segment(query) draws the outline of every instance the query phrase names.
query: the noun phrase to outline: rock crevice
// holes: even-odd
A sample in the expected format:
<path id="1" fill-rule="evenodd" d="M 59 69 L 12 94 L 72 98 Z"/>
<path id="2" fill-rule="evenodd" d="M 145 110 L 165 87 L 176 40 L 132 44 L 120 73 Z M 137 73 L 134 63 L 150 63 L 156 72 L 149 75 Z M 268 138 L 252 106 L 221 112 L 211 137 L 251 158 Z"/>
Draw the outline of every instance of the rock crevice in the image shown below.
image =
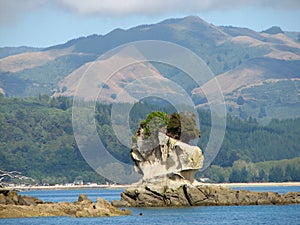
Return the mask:
<path id="1" fill-rule="evenodd" d="M 149 137 L 145 137 L 143 134 L 143 130 L 141 130 L 136 138 L 136 141 L 133 145 L 131 151 L 131 156 L 135 164 L 135 170 L 139 173 L 143 175 L 143 182 L 151 182 L 160 181 L 164 179 L 179 180 L 184 180 L 192 183 L 194 180 L 194 175 L 203 165 L 204 158 L 201 150 L 199 147 L 190 145 L 168 136 L 161 132 Z"/>
<path id="2" fill-rule="evenodd" d="M 214 185 L 194 185 L 184 184 L 176 187 L 174 186 L 150 185 L 134 187 L 130 187 L 121 194 L 121 201 L 113 201 L 112 204 L 119 206 L 142 207 L 163 207 L 186 206 L 218 206 L 241 205 L 271 205 L 294 204 L 300 204 L 300 192 L 290 192 L 286 194 L 279 194 L 275 192 L 256 192 L 245 190 L 233 190 L 226 187 Z"/>

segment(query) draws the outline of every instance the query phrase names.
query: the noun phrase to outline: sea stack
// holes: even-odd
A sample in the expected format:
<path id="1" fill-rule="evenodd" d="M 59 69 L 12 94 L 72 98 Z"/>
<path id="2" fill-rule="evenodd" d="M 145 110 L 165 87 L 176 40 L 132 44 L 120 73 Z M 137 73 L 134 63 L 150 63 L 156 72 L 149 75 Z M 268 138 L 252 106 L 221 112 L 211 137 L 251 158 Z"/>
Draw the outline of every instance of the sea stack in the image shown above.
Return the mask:
<path id="1" fill-rule="evenodd" d="M 135 170 L 143 176 L 141 183 L 159 183 L 163 181 L 175 181 L 192 183 L 194 180 L 194 174 L 203 167 L 204 158 L 201 149 L 197 146 L 189 145 L 188 142 L 199 137 L 200 133 L 199 129 L 197 128 L 194 114 L 190 113 L 174 113 L 168 116 L 165 112 L 151 112 L 147 117 L 146 120 L 141 122 L 139 128 L 135 133 L 133 137 L 133 142 L 131 150 L 131 157 L 135 164 Z"/>
<path id="2" fill-rule="evenodd" d="M 195 127 L 194 117 L 188 118 L 189 114 L 184 114 L 181 116 L 178 114 L 167 115 L 160 112 L 155 112 L 148 115 L 147 119 L 141 122 L 140 126 L 133 138 L 133 143 L 131 151 L 131 156 L 135 164 L 135 168 L 137 172 L 143 175 L 142 180 L 128 188 L 122 193 L 120 201 L 112 200 L 112 205 L 119 207 L 163 207 L 186 206 L 215 206 L 234 205 L 291 204 L 300 204 L 300 193 L 296 192 L 284 194 L 280 194 L 273 192 L 256 192 L 244 190 L 233 190 L 227 187 L 215 184 L 204 184 L 194 180 L 194 176 L 197 171 L 203 167 L 204 157 L 200 148 L 181 141 L 182 139 L 187 141 L 201 134 Z M 194 125 L 187 128 L 186 124 Z M 183 133 L 184 138 L 180 138 Z M 182 129 L 186 132 L 184 135 Z M 183 124 L 182 121 L 188 122 Z"/>

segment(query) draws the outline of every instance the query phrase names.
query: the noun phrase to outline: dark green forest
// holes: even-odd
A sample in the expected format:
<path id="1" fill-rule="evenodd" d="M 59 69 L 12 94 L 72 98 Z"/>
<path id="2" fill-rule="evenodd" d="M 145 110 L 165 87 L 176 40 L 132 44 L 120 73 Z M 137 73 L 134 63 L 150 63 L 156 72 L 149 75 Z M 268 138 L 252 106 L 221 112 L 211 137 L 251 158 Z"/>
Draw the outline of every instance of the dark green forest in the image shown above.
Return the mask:
<path id="1" fill-rule="evenodd" d="M 45 94 L 37 97 L 23 98 L 6 98 L 0 95 L 0 169 L 10 171 L 18 171 L 26 176 L 34 178 L 37 183 L 47 183 L 51 184 L 72 182 L 80 175 L 85 182 L 94 182 L 103 183 L 108 181 L 92 170 L 82 157 L 73 136 L 72 123 L 72 99 L 65 97 L 51 98 Z M 262 125 L 252 118 L 242 120 L 228 116 L 227 121 L 227 127 L 224 141 L 220 151 L 210 168 L 203 172 L 197 174 L 198 178 L 207 177 L 216 182 L 282 181 L 300 181 L 300 119 L 273 120 L 267 125 Z M 132 163 L 129 154 L 130 150 L 120 144 L 113 131 L 110 119 L 111 105 L 97 104 L 95 110 L 98 132 L 104 144 L 113 156 L 127 163 Z M 152 111 L 162 111 L 168 114 L 175 113 L 175 108 L 164 104 L 159 105 L 145 102 L 134 104 L 130 113 L 130 125 L 133 132 L 137 130 L 141 121 Z M 201 133 L 199 145 L 204 150 L 209 137 L 210 127 L 210 112 L 198 110 Z"/>

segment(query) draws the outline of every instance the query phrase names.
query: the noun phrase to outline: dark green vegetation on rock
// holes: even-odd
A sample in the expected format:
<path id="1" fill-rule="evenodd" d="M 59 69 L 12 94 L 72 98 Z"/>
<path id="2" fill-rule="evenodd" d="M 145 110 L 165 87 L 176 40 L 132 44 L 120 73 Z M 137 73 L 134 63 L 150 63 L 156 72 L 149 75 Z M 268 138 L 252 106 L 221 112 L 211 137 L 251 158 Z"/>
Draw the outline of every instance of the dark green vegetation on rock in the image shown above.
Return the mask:
<path id="1" fill-rule="evenodd" d="M 19 195 L 16 191 L 0 190 L 0 218 L 8 218 L 31 217 L 39 217 L 60 216 L 83 217 L 93 217 L 112 216 L 116 216 L 129 215 L 132 213 L 128 210 L 121 210 L 113 206 L 107 201 L 101 198 L 98 198 L 96 203 L 94 203 L 84 194 L 80 194 L 77 201 L 73 203 L 67 202 L 54 203 L 50 202 L 44 202 L 34 197 L 24 196 Z"/>
<path id="2" fill-rule="evenodd" d="M 183 113 L 179 113 L 175 112 L 169 115 L 167 113 L 158 111 L 154 111 L 147 115 L 146 119 L 140 122 L 140 126 L 144 131 L 144 135 L 149 136 L 153 134 L 163 128 L 166 130 L 165 132 L 168 136 L 178 140 L 182 140 L 183 142 L 188 143 L 189 141 L 200 137 L 200 131 L 197 127 L 195 115 L 187 112 Z"/>
<path id="3" fill-rule="evenodd" d="M 0 168 L 7 171 L 19 171 L 23 175 L 34 178 L 37 183 L 47 183 L 51 184 L 72 182 L 80 175 L 85 182 L 93 182 L 106 183 L 105 179 L 93 171 L 83 159 L 73 137 L 71 118 L 71 99 L 65 97 L 53 98 L 41 94 L 38 98 L 6 98 L 0 96 Z M 217 182 L 230 181 L 266 181 L 299 181 L 300 168 L 299 153 L 300 119 L 273 120 L 266 126 L 259 124 L 253 119 L 242 120 L 228 116 L 225 138 L 220 151 L 213 164 L 204 174 L 198 174 L 198 176 L 206 176 Z M 98 131 L 104 144 L 114 157 L 126 163 L 132 163 L 130 156 L 130 150 L 120 144 L 113 131 L 110 120 L 110 114 L 111 106 L 103 104 L 97 104 L 95 115 Z M 133 133 L 138 129 L 140 120 L 144 120 L 151 111 L 161 111 L 171 114 L 175 112 L 174 108 L 166 106 L 159 107 L 155 105 L 144 103 L 136 103 L 130 113 L 130 124 Z M 210 134 L 210 113 L 199 110 L 199 121 L 201 130 L 200 147 L 204 150 Z"/>

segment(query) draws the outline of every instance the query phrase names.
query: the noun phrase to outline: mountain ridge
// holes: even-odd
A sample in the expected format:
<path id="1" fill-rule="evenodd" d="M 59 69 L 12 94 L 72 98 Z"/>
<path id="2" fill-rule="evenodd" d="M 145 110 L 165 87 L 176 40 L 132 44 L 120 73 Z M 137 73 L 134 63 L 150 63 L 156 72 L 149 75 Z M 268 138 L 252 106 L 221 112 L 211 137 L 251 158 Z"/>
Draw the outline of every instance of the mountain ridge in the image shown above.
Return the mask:
<path id="1" fill-rule="evenodd" d="M 91 35 L 70 40 L 62 44 L 48 47 L 32 53 L 27 52 L 0 58 L 0 87 L 7 96 L 28 96 L 42 93 L 72 96 L 70 85 L 66 81 L 67 77 L 99 56 L 109 50 L 120 45 L 135 41 L 148 40 L 160 40 L 176 43 L 193 51 L 202 58 L 216 75 L 220 82 L 228 81 L 230 77 L 234 77 L 236 85 L 235 89 L 225 91 L 225 97 L 228 105 L 234 105 L 235 115 L 240 116 L 241 112 L 246 111 L 248 106 L 255 103 L 258 107 L 249 116 L 257 117 L 261 108 L 267 108 L 271 112 L 281 104 L 270 106 L 266 98 L 266 103 L 261 103 L 263 99 L 257 99 L 252 103 L 247 102 L 243 105 L 233 104 L 239 96 L 254 100 L 255 93 L 248 93 L 248 97 L 236 91 L 245 85 L 249 88 L 252 81 L 256 83 L 261 83 L 265 80 L 272 79 L 290 79 L 295 87 L 299 87 L 299 81 L 294 79 L 299 77 L 300 47 L 300 43 L 283 32 L 257 32 L 250 29 L 230 26 L 216 26 L 207 22 L 196 16 L 189 16 L 182 18 L 168 19 L 155 24 L 141 25 L 127 29 L 115 29 L 104 35 Z M 193 86 L 182 73 L 172 69 L 157 68 L 162 77 L 170 79 L 178 84 L 183 85 L 186 90 L 194 99 L 198 99 L 202 102 L 202 96 L 197 96 L 197 89 L 190 90 Z M 295 97 L 293 104 L 294 110 L 299 109 L 300 101 L 297 88 L 293 88 Z M 112 85 L 116 88 L 109 90 L 111 96 L 115 96 L 122 89 L 120 81 L 119 84 Z M 280 95 L 275 93 L 275 98 L 285 99 L 284 94 L 282 90 Z M 140 77 L 136 74 L 130 76 L 129 82 Z M 114 102 L 113 98 L 107 97 L 107 102 Z M 51 52 L 58 52 L 50 58 Z M 18 61 L 13 58 L 18 58 L 20 65 L 17 69 Z M 32 63 L 28 65 L 28 59 L 32 59 Z M 268 111 L 264 119 L 268 120 Z M 243 83 L 247 77 L 248 83 Z M 22 88 L 15 88 L 20 84 Z M 279 80 L 276 85 L 282 84 Z M 35 55 L 41 55 L 35 59 Z M 220 83 L 221 86 L 228 85 Z M 293 117 L 300 115 L 296 113 Z M 279 114 L 278 118 L 284 116 Z"/>

